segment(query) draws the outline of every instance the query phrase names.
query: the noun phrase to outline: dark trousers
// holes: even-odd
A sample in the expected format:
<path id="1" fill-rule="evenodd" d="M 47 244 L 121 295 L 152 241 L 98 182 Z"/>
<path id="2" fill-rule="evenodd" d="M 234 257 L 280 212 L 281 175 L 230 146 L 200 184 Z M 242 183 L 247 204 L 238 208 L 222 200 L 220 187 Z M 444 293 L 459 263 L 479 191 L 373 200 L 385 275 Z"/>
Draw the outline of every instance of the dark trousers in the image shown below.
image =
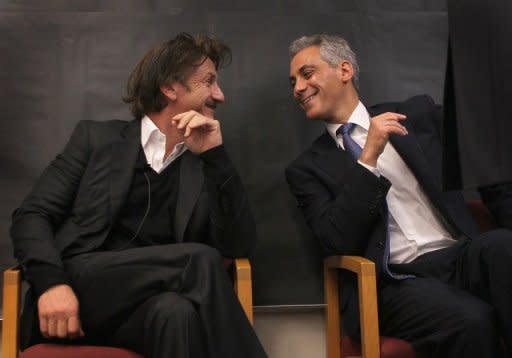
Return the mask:
<path id="1" fill-rule="evenodd" d="M 474 239 L 460 242 L 451 247 L 423 255 L 410 263 L 392 266 L 393 271 L 416 274 L 416 278 L 402 281 L 382 280 L 379 289 L 379 314 L 382 335 L 397 337 L 411 342 L 415 350 L 421 357 L 458 358 L 478 357 L 483 358 L 508 357 L 512 355 L 502 352 L 503 342 L 509 350 L 512 346 L 512 231 L 502 229 L 485 233 Z"/>
<path id="2" fill-rule="evenodd" d="M 146 357 L 267 357 L 237 299 L 219 253 L 215 249 L 202 244 L 186 243 L 180 244 L 145 247 L 119 251 L 88 253 L 66 260 L 65 265 L 71 276 L 72 285 L 79 299 L 82 325 L 88 341 L 124 347 L 140 353 Z"/>

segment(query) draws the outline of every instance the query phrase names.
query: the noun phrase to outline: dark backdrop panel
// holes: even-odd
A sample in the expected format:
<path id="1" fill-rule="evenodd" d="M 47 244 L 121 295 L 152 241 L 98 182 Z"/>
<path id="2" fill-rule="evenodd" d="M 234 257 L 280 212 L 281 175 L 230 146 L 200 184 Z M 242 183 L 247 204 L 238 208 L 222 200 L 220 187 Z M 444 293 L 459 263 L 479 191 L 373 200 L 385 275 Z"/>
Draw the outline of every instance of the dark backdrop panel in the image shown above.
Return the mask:
<path id="1" fill-rule="evenodd" d="M 205 1 L 73 1 L 0 1 L 0 162 L 2 174 L 0 178 L 0 266 L 4 268 L 14 262 L 8 231 L 10 215 L 30 189 L 44 167 L 62 148 L 76 122 L 82 119 L 106 120 L 111 118 L 130 119 L 128 108 L 121 101 L 128 75 L 138 60 L 149 48 L 181 31 L 214 33 L 228 42 L 233 48 L 233 63 L 220 74 L 227 101 L 218 111 L 217 116 L 222 122 L 225 141 L 247 187 L 258 226 L 260 244 L 254 259 L 255 302 L 259 305 L 314 304 L 323 302 L 321 274 L 321 256 L 314 239 L 306 228 L 284 181 L 283 170 L 323 129 L 321 124 L 307 121 L 292 99 L 288 78 L 288 43 L 300 35 L 321 32 L 338 33 L 347 38 L 358 55 L 361 69 L 360 94 L 367 104 L 391 100 L 400 100 L 419 93 L 430 93 L 439 102 L 442 96 L 447 37 L 447 24 L 444 1 L 388 0 L 360 1 L 321 0 L 314 3 L 314 10 L 310 10 L 311 2 L 291 0 L 250 2 L 221 0 Z"/>

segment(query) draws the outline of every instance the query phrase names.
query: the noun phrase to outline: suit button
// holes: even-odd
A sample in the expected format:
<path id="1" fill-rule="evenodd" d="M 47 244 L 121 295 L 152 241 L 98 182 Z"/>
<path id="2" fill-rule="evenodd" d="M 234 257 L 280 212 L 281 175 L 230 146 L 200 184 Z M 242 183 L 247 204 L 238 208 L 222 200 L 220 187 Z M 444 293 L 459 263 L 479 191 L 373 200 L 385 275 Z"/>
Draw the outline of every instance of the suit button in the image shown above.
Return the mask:
<path id="1" fill-rule="evenodd" d="M 383 241 L 379 241 L 377 244 L 378 249 L 382 249 L 380 250 L 384 249 L 385 246 Z"/>

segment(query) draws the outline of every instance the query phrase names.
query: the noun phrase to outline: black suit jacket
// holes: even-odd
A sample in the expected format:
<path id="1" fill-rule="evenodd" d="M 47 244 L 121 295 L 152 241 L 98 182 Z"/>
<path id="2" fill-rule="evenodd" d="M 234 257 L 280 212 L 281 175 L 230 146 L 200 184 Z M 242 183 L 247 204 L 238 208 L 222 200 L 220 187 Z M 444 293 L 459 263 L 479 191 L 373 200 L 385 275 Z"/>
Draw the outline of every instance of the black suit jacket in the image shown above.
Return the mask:
<path id="1" fill-rule="evenodd" d="M 23 267 L 30 283 L 37 289 L 39 268 L 43 267 L 57 275 L 64 272 L 63 258 L 94 250 L 103 244 L 115 222 L 129 190 L 140 145 L 140 121 L 127 122 L 117 120 L 104 122 L 84 121 L 79 122 L 65 148 L 44 171 L 32 191 L 14 213 L 11 231 L 16 256 Z M 220 152 L 222 160 L 207 160 L 208 152 L 198 156 L 186 151 L 181 159 L 179 191 L 174 226 L 174 236 L 178 242 L 202 242 L 215 247 L 226 257 L 247 256 L 255 243 L 255 225 L 241 181 L 222 147 L 212 149 Z M 220 170 L 224 182 L 217 182 Z M 209 175 L 215 170 L 216 176 Z M 44 291 L 45 287 L 41 287 L 39 291 Z"/>
<path id="2" fill-rule="evenodd" d="M 383 219 L 381 208 L 391 184 L 386 178 L 376 176 L 355 161 L 348 152 L 340 150 L 327 132 L 322 135 L 286 169 L 286 177 L 292 192 L 295 196 L 307 222 L 327 255 L 361 255 L 375 262 L 378 280 L 382 279 L 383 273 L 382 261 L 386 236 L 386 223 Z M 402 122 L 409 132 L 407 136 L 391 135 L 390 141 L 417 179 L 425 193 L 437 210 L 441 219 L 454 238 L 471 237 L 477 234 L 478 230 L 467 208 L 460 192 L 442 192 L 440 128 L 441 121 L 440 108 L 427 96 L 416 96 L 402 103 L 387 103 L 368 108 L 371 116 L 390 111 L 406 114 L 408 118 Z M 353 277 L 344 282 L 341 307 L 345 312 L 347 328 L 350 334 L 356 335 L 358 326 L 357 291 Z"/>

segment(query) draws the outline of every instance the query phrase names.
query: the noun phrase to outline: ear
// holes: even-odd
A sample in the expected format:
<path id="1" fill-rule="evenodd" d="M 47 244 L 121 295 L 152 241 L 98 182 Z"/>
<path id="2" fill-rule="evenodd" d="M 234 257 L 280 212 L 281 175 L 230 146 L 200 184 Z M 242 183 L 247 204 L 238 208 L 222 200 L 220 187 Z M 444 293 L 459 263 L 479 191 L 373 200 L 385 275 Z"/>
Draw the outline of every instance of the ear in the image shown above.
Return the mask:
<path id="1" fill-rule="evenodd" d="M 351 82 L 354 75 L 354 70 L 352 65 L 349 61 L 343 60 L 338 65 L 336 71 L 337 69 L 337 74 L 340 80 L 344 83 Z"/>
<path id="2" fill-rule="evenodd" d="M 160 86 L 160 90 L 162 94 L 170 100 L 173 101 L 175 101 L 177 97 L 176 84 L 174 83 L 170 84 L 167 84 Z"/>

